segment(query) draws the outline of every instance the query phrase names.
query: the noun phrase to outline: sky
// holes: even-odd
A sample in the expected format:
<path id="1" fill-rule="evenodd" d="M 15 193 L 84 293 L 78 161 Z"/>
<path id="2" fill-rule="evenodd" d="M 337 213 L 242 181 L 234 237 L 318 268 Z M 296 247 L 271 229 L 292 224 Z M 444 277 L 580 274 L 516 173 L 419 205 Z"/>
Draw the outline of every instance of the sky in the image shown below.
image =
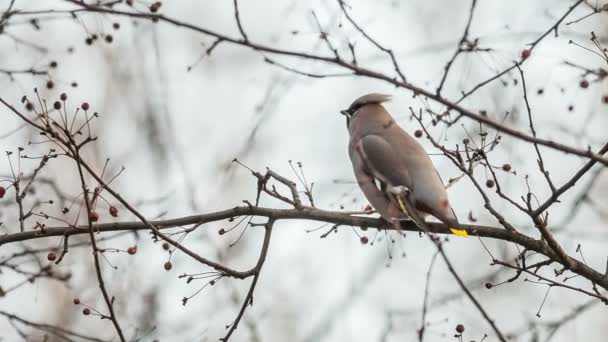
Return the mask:
<path id="1" fill-rule="evenodd" d="M 0 69 L 44 68 L 52 61 L 59 63 L 49 76 L 16 75 L 14 81 L 0 73 L 0 96 L 17 106 L 22 95 L 33 97 L 33 87 L 51 102 L 65 91 L 73 108 L 86 101 L 101 114 L 92 126 L 99 139 L 86 150 L 86 158 L 100 169 L 109 157 L 108 175 L 124 170 L 112 185 L 149 218 L 170 218 L 231 208 L 255 199 L 256 179 L 233 159 L 261 172 L 268 168 L 295 180 L 289 161 L 301 162 L 319 208 L 331 210 L 361 210 L 367 203 L 355 183 L 347 151 L 348 135 L 340 110 L 364 93 L 377 92 L 393 95 L 386 108 L 410 135 L 419 127 L 407 108 L 443 110 L 442 106 L 380 81 L 356 76 L 311 78 L 264 62 L 264 57 L 312 74 L 333 74 L 345 71 L 311 60 L 274 56 L 223 42 L 208 56 L 202 56 L 214 39 L 180 27 L 83 12 L 74 19 L 60 12 L 40 21 L 41 30 L 35 30 L 23 15 L 0 36 Z M 427 274 L 436 249 L 428 240 L 413 234 L 387 236 L 343 227 L 326 238 L 319 238 L 330 228 L 314 222 L 282 221 L 277 224 L 254 299 L 232 341 L 414 341 L 420 324 Z M 104 243 L 104 247 L 124 249 L 137 244 L 138 254 L 106 253 L 105 276 L 128 336 L 144 340 L 209 341 L 218 340 L 237 313 L 250 281 L 224 279 L 200 292 L 183 307 L 181 301 L 205 284 L 199 281 L 188 284 L 178 275 L 209 270 L 177 251 L 170 257 L 174 267 L 169 273 L 162 268 L 169 256 L 145 234 L 127 234 Z M 568 25 L 591 11 L 583 4 L 537 47 L 523 68 L 538 136 L 582 148 L 599 149 L 605 142 L 608 108 L 601 100 L 608 92 L 608 77 L 597 81 L 566 61 L 589 69 L 608 68 L 608 64 L 589 50 L 592 30 L 608 45 L 608 11 Z M 462 35 L 469 13 L 471 1 L 351 1 L 349 11 L 373 38 L 393 50 L 409 82 L 434 91 Z M 547 340 L 547 325 L 592 299 L 582 294 L 520 280 L 486 289 L 485 282 L 499 283 L 514 274 L 495 265 L 481 243 L 506 261 L 515 258 L 519 248 L 501 241 L 451 238 L 445 249 L 457 270 L 505 334 L 512 334 L 517 341 Z M 461 55 L 453 65 L 442 94 L 453 101 L 465 90 L 519 61 L 522 50 L 549 29 L 574 1 L 479 1 L 469 32 L 481 48 L 491 49 Z M 239 2 L 242 24 L 251 42 L 314 54 L 332 55 L 320 37 L 318 24 L 341 53 L 348 57 L 348 42 L 354 43 L 360 65 L 393 75 L 391 60 L 366 40 L 348 23 L 336 1 L 281 1 Z M 104 308 L 88 248 L 74 248 L 54 270 L 73 275 L 67 283 L 41 279 L 0 299 L 0 311 L 17 312 L 31 319 L 115 338 L 110 323 L 82 315 L 71 302 L 75 296 L 93 307 Z M 608 176 L 604 170 L 587 189 L 591 173 L 549 210 L 559 242 L 574 256 L 579 245 L 587 263 L 602 271 L 605 267 L 608 207 L 602 196 L 608 189 Z M 465 325 L 464 340 L 480 340 L 492 331 L 469 300 L 463 295 L 440 258 L 431 271 L 426 341 L 454 341 L 455 325 Z M 489 155 L 494 165 L 510 164 L 516 174 L 499 173 L 502 189 L 517 200 L 530 187 L 541 203 L 551 192 L 537 166 L 534 146 L 504 135 L 499 146 Z M 263 230 L 253 226 L 233 248 L 228 245 L 239 237 L 240 228 L 221 236 L 216 231 L 229 225 L 224 221 L 203 226 L 184 241 L 191 249 L 242 270 L 253 266 L 261 245 Z M 530 133 L 519 73 L 515 71 L 463 101 L 463 106 Z M 234 37 L 239 36 L 231 1 L 162 2 L 162 14 Z M 550 341 L 599 340 L 606 334 L 606 309 L 600 302 L 560 328 Z M 457 216 L 465 223 L 470 214 L 481 224 L 499 226 L 466 176 L 447 190 Z M 0 146 L 9 152 L 25 146 L 27 153 L 39 153 L 49 146 L 26 143 L 40 138 L 26 127 L 6 136 L 22 123 L 5 108 L 0 108 Z M 567 181 L 586 160 L 541 146 L 545 163 L 556 185 Z M 468 137 L 479 143 L 478 124 L 466 118 L 446 131 L 439 125 L 428 130 L 446 146 L 453 146 Z M 80 192 L 73 163 L 59 159 L 50 163 L 43 176 L 55 180 L 64 193 L 76 195 Z M 524 232 L 539 238 L 530 220 L 489 190 L 492 205 Z M 444 180 L 460 176 L 459 171 L 427 141 L 420 139 Z M 15 207 L 7 200 L 0 200 L 0 235 L 17 230 Z M 62 1 L 15 1 L 19 10 L 74 8 Z M 12 341 L 18 336 L 5 319 L 0 318 L 0 340 Z M 2 269 L 0 287 L 18 283 L 23 277 Z M 112 44 L 99 40 L 89 47 L 84 40 L 93 33 L 113 36 Z M 30 247 L 44 248 L 59 245 L 59 238 L 27 242 Z M 135 219 L 122 211 L 118 219 L 102 214 L 101 222 Z M 11 174 L 7 161 L 0 161 L 0 180 Z M 479 167 L 474 174 L 483 185 L 490 175 Z M 262 198 L 261 206 L 287 207 L 275 200 Z M 0 258 L 25 246 L 0 247 Z M 35 162 L 24 160 L 21 167 L 29 174 Z M 358 234 L 368 235 L 373 244 L 361 245 Z M 588 282 L 573 278 L 571 284 L 588 287 Z M 585 200 L 580 208 L 572 207 L 583 193 Z M 579 87 L 583 77 L 592 83 L 586 89 Z M 56 84 L 52 89 L 44 89 L 49 78 Z M 0 0 L 0 8 L 7 8 L 9 0 Z M 551 266 L 542 273 L 552 276 Z"/>

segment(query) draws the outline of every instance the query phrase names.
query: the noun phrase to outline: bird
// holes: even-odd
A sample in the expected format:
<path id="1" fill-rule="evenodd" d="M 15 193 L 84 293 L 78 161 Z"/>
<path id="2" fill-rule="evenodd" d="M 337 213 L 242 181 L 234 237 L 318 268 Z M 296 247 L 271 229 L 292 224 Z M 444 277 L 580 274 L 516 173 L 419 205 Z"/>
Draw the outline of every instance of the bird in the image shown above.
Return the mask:
<path id="1" fill-rule="evenodd" d="M 432 161 L 422 146 L 397 123 L 382 104 L 392 99 L 389 95 L 371 93 L 358 98 L 346 109 L 339 112 L 346 116 L 347 127 L 350 137 L 348 151 L 356 180 L 363 193 L 373 208 L 380 214 L 382 218 L 390 223 L 398 225 L 398 221 L 411 219 L 421 230 L 425 230 L 425 222 L 415 222 L 419 220 L 424 220 L 427 215 L 431 215 L 448 226 L 453 234 L 467 237 L 467 231 L 460 229 L 460 224 L 450 204 L 445 187 Z"/>

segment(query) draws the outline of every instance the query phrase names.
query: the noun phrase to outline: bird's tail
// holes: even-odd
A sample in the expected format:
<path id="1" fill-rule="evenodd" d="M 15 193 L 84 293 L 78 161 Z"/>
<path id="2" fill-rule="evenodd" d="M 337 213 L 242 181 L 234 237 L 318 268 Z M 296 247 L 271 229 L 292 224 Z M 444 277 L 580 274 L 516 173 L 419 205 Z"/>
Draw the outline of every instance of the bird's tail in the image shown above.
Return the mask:
<path id="1" fill-rule="evenodd" d="M 407 198 L 404 198 L 404 196 L 396 195 L 396 199 L 399 205 L 400 210 L 411 218 L 418 227 L 426 233 L 430 232 L 426 223 L 420 217 L 410 204 Z M 460 225 L 456 219 L 450 219 L 443 217 L 438 217 L 442 221 L 448 225 L 449 229 L 454 235 L 462 237 L 468 237 L 468 233 L 466 230 L 460 229 Z"/>

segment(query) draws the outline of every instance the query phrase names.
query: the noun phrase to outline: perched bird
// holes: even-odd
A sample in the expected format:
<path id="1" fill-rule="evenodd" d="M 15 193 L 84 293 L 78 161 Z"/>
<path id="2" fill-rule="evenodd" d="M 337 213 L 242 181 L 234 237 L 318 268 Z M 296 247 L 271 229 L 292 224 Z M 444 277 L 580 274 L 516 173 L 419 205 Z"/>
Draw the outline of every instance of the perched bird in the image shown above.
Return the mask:
<path id="1" fill-rule="evenodd" d="M 357 182 L 369 202 L 384 219 L 391 223 L 406 219 L 410 216 L 417 216 L 422 219 L 428 214 L 433 216 L 450 227 L 454 234 L 466 237 L 466 231 L 458 229 L 460 226 L 457 218 L 451 206 L 443 183 L 431 160 L 421 145 L 398 125 L 381 104 L 391 99 L 389 95 L 371 93 L 356 99 L 348 109 L 340 111 L 346 117 L 348 130 L 350 135 L 349 154 Z M 408 212 L 407 208 L 417 211 L 414 215 Z M 422 229 L 420 222 L 414 222 Z M 408 203 L 400 202 L 404 200 Z"/>

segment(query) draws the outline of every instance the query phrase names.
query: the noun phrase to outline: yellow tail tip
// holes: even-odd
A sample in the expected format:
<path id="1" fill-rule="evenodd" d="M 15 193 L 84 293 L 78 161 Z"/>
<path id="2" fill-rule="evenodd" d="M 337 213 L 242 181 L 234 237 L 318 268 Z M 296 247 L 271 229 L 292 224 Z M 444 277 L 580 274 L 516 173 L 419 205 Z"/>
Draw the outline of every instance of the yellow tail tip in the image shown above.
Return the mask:
<path id="1" fill-rule="evenodd" d="M 466 230 L 457 229 L 453 228 L 449 228 L 452 233 L 457 236 L 464 237 L 468 237 L 468 234 Z"/>

